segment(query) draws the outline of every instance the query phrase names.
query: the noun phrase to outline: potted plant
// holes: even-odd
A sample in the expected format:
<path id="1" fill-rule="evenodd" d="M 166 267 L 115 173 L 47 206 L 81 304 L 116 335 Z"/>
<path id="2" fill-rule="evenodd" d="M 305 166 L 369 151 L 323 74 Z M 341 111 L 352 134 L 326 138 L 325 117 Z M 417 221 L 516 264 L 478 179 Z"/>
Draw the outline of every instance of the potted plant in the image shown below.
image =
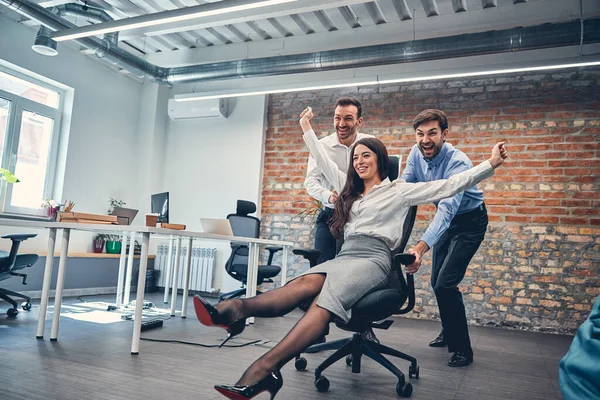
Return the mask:
<path id="1" fill-rule="evenodd" d="M 93 249 L 94 253 L 102 253 L 104 249 L 105 244 L 107 235 L 103 234 L 99 234 L 94 238 L 93 245 Z"/>
<path id="2" fill-rule="evenodd" d="M 52 199 L 46 198 L 41 204 L 41 208 L 45 209 L 46 210 L 46 214 L 52 221 L 56 220 L 58 213 L 60 209 L 60 204 L 54 200 Z"/>
<path id="3" fill-rule="evenodd" d="M 111 235 L 104 235 L 107 237 L 105 247 L 106 245 L 106 252 L 112 254 L 117 254 L 121 252 L 122 246 L 122 237 L 119 235 L 109 234 Z"/>
<path id="4" fill-rule="evenodd" d="M 321 201 L 311 198 L 308 206 L 303 210 L 297 214 L 301 222 L 306 224 L 311 227 L 311 236 L 316 229 L 316 221 L 319 214 L 323 209 L 324 207 Z"/>
<path id="5" fill-rule="evenodd" d="M 8 170 L 3 168 L 0 168 L 0 181 L 2 180 L 7 182 L 8 183 L 17 183 L 21 181 Z"/>
<path id="6" fill-rule="evenodd" d="M 109 206 L 108 213 L 109 215 L 114 211 L 115 207 L 122 207 L 126 205 L 126 204 L 124 201 L 115 199 L 111 197 L 109 200 Z"/>

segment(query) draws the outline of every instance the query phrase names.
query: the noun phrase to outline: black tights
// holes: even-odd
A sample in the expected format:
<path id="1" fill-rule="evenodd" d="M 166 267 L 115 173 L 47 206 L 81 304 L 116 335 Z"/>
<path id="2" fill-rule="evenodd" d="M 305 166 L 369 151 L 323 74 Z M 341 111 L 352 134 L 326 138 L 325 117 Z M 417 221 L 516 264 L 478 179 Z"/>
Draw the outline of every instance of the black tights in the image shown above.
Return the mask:
<path id="1" fill-rule="evenodd" d="M 303 350 L 315 342 L 321 337 L 330 321 L 332 316 L 330 312 L 316 305 L 317 299 L 325 280 L 325 274 L 311 274 L 299 278 L 282 287 L 248 299 L 236 299 L 223 302 L 216 305 L 219 312 L 231 322 L 239 318 L 255 317 L 274 317 L 284 315 L 296 308 L 302 302 L 313 298 L 313 300 L 308 310 L 281 342 L 258 359 L 245 371 L 236 385 L 249 385 L 257 382 L 273 371 L 279 369 Z"/>

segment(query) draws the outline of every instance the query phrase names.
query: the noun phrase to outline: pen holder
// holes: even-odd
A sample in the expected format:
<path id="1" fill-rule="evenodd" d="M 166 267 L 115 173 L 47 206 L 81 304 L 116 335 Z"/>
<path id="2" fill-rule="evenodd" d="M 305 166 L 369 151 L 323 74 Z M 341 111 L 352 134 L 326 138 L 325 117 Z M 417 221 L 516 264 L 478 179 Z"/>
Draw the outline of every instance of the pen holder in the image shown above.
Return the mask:
<path id="1" fill-rule="evenodd" d="M 147 214 L 146 217 L 146 226 L 149 227 L 156 227 L 158 220 L 158 215 Z"/>

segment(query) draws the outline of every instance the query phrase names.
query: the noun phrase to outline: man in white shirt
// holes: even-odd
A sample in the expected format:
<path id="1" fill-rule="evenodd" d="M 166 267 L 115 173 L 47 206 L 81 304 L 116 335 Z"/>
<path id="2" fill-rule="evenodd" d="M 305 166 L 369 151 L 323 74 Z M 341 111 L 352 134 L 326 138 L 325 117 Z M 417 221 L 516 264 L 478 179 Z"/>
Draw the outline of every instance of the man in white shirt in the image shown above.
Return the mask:
<path id="1" fill-rule="evenodd" d="M 347 173 L 350 161 L 350 151 L 353 144 L 363 137 L 373 137 L 373 135 L 357 132 L 363 122 L 362 113 L 362 107 L 359 101 L 353 98 L 345 97 L 336 100 L 334 115 L 334 126 L 335 132 L 319 140 L 326 150 L 328 157 L 336 163 L 341 171 Z M 304 184 L 309 195 L 322 203 L 324 207 L 317 217 L 315 237 L 315 248 L 321 252 L 317 265 L 332 259 L 336 256 L 336 240 L 331 233 L 329 227 L 329 221 L 333 214 L 334 205 L 339 194 L 333 189 L 333 185 L 326 178 L 318 167 L 313 157 L 309 156 L 306 178 Z"/>
<path id="2" fill-rule="evenodd" d="M 334 126 L 335 132 L 325 137 L 320 140 L 329 158 L 335 162 L 340 170 L 347 173 L 350 162 L 350 154 L 353 143 L 365 137 L 374 137 L 373 135 L 357 132 L 363 121 L 361 104 L 358 100 L 348 97 L 343 97 L 336 100 L 334 114 Z M 323 207 L 316 220 L 315 243 L 314 248 L 322 252 L 317 261 L 317 265 L 334 258 L 338 248 L 336 239 L 332 234 L 329 227 L 329 221 L 333 214 L 334 206 L 339 194 L 333 188 L 333 184 L 329 182 L 317 165 L 313 157 L 309 155 L 306 178 L 304 184 L 309 195 L 322 203 Z M 373 341 L 378 341 L 371 329 L 363 333 L 364 337 Z M 324 336 L 319 342 L 325 342 Z"/>

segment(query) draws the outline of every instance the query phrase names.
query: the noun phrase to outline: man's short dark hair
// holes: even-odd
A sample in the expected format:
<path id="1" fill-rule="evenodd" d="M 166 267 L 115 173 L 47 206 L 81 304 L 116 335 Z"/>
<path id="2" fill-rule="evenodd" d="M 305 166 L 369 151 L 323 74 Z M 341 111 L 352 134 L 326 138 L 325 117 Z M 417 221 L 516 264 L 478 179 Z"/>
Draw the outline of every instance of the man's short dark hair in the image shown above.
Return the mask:
<path id="1" fill-rule="evenodd" d="M 443 133 L 448 127 L 448 122 L 447 117 L 443 111 L 435 109 L 426 109 L 420 113 L 414 118 L 413 123 L 413 127 L 415 130 L 422 124 L 433 121 L 437 121 Z"/>
<path id="2" fill-rule="evenodd" d="M 356 107 L 357 109 L 357 118 L 361 118 L 362 114 L 362 108 L 361 103 L 357 100 L 353 98 L 347 97 L 342 97 L 337 100 L 335 104 L 334 108 L 337 108 L 339 106 L 348 106 L 352 105 Z"/>

